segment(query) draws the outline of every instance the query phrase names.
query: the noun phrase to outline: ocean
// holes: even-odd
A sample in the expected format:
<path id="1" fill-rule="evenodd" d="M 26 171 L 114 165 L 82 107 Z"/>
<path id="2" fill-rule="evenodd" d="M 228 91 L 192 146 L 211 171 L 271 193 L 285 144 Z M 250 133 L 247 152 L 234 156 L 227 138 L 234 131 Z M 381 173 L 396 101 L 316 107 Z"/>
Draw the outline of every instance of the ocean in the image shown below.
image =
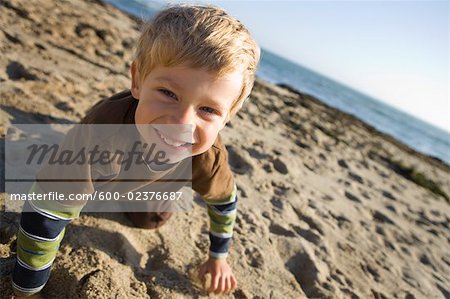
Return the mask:
<path id="1" fill-rule="evenodd" d="M 353 115 L 371 125 L 380 131 L 388 134 L 417 151 L 439 159 L 450 165 L 450 133 L 445 131 L 369 96 L 355 90 L 347 86 L 286 59 L 276 54 L 263 49 L 261 62 L 257 74 L 262 79 L 276 84 L 283 83 L 291 86 L 299 91 L 313 96 L 325 103 L 340 110 Z M 146 18 L 153 15 L 161 5 L 156 1 L 136 0 L 106 0 L 120 9 L 140 18 Z"/>

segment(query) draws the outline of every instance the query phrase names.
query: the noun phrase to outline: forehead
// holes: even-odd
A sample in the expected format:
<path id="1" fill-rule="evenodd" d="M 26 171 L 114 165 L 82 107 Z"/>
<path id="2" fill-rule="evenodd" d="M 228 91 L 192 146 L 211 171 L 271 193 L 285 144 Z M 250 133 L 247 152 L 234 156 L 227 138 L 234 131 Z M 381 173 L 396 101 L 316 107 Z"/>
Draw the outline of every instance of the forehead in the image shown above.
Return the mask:
<path id="1" fill-rule="evenodd" d="M 176 82 L 176 83 L 180 82 L 181 83 L 186 82 L 191 80 L 200 81 L 204 84 L 219 84 L 235 82 L 237 81 L 241 84 L 243 77 L 243 72 L 238 70 L 229 72 L 223 74 L 219 74 L 219 72 L 210 71 L 204 68 L 197 68 L 185 66 L 174 66 L 170 67 L 162 66 L 155 66 L 146 77 L 150 76 L 152 80 L 153 79 L 164 79 Z"/>

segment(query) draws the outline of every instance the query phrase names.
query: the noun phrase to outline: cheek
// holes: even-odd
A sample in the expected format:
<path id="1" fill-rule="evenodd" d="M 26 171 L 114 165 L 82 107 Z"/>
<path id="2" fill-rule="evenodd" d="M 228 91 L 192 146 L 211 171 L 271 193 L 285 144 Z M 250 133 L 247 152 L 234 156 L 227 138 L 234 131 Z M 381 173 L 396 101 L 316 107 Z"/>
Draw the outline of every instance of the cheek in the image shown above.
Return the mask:
<path id="1" fill-rule="evenodd" d="M 135 118 L 137 123 L 147 123 L 157 117 L 162 114 L 164 109 L 154 101 L 150 101 L 150 100 L 144 98 L 144 99 L 139 100 L 138 106 L 136 112 Z"/>
<path id="2" fill-rule="evenodd" d="M 149 118 L 151 119 L 152 117 L 151 113 L 152 109 L 150 109 L 151 107 L 142 102 L 141 101 L 138 105 L 135 116 L 135 119 L 136 123 L 140 124 L 147 123 Z"/>
<path id="3" fill-rule="evenodd" d="M 214 143 L 217 137 L 220 130 L 220 127 L 214 124 L 214 125 L 209 124 L 209 125 L 198 127 L 197 128 L 199 134 L 197 135 L 199 136 L 201 140 L 201 144 L 199 144 L 193 148 L 192 154 L 195 155 L 202 153 L 208 150 Z"/>
<path id="4" fill-rule="evenodd" d="M 205 136 L 201 136 L 204 138 L 204 142 L 209 146 L 211 146 L 214 142 L 216 139 L 219 132 L 219 128 L 216 128 L 218 127 L 214 125 L 211 125 L 204 127 L 203 134 Z"/>

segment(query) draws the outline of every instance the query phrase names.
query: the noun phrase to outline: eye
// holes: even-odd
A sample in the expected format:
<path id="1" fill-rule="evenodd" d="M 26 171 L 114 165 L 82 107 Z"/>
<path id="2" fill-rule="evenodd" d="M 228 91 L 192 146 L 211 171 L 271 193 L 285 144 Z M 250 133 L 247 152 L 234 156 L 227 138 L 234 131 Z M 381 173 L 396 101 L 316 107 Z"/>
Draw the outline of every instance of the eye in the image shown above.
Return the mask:
<path id="1" fill-rule="evenodd" d="M 158 90 L 166 96 L 174 99 L 177 99 L 176 95 L 172 92 L 166 89 L 160 89 Z"/>
<path id="2" fill-rule="evenodd" d="M 209 107 L 204 107 L 200 108 L 203 109 L 201 110 L 209 114 L 215 114 L 219 113 L 214 109 Z"/>

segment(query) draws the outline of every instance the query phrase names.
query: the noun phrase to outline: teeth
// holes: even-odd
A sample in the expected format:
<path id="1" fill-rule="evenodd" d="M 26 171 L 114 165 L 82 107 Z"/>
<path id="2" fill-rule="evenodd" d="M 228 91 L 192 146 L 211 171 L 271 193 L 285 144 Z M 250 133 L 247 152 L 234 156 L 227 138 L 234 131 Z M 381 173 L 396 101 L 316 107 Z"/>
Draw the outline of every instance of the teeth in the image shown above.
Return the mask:
<path id="1" fill-rule="evenodd" d="M 179 146 L 183 145 L 185 143 L 180 143 L 169 140 L 163 137 L 163 140 L 170 145 L 178 147 Z"/>
<path id="2" fill-rule="evenodd" d="M 170 139 L 167 137 L 162 135 L 161 132 L 157 131 L 159 135 L 167 144 L 177 147 L 179 147 L 179 146 L 187 144 L 188 143 L 181 143 L 174 140 Z"/>

